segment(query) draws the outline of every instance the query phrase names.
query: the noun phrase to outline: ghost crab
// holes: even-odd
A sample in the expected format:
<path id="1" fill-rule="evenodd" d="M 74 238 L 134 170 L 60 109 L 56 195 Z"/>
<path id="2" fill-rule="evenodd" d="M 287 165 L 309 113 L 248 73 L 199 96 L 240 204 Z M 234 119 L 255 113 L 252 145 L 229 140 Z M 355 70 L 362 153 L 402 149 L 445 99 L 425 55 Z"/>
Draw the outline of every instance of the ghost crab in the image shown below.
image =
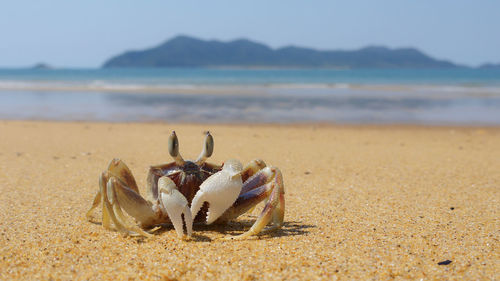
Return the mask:
<path id="1" fill-rule="evenodd" d="M 141 196 L 135 180 L 129 168 L 120 159 L 113 159 L 106 170 L 99 176 L 99 189 L 91 207 L 86 215 L 90 221 L 92 211 L 102 203 L 102 224 L 104 228 L 111 229 L 111 223 L 118 231 L 129 235 L 152 236 L 147 230 L 162 224 L 172 224 L 179 237 L 183 237 L 185 229 L 188 237 L 192 235 L 193 222 L 210 223 L 223 223 L 236 218 L 252 209 L 259 203 L 267 198 L 263 211 L 249 230 L 242 234 L 230 238 L 243 238 L 258 234 L 271 222 L 273 229 L 282 227 L 284 217 L 284 186 L 280 170 L 275 167 L 268 167 L 261 159 L 254 160 L 243 167 L 239 161 L 232 159 L 225 162 L 221 166 L 205 162 L 212 154 L 214 146 L 213 138 L 208 131 L 205 136 L 204 147 L 196 161 L 184 160 L 179 152 L 179 143 L 176 135 L 173 131 L 168 140 L 168 150 L 174 161 L 170 163 L 150 166 L 147 179 L 147 200 Z M 131 223 L 122 210 L 135 219 L 139 224 Z"/>

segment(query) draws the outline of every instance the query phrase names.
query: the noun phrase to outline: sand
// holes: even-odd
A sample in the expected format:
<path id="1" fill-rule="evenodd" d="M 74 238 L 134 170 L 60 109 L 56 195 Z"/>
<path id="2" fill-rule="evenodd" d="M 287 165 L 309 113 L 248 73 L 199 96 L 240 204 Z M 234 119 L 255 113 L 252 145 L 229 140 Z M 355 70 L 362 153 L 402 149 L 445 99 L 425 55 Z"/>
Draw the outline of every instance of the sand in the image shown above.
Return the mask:
<path id="1" fill-rule="evenodd" d="M 75 123 L 0 121 L 0 279 L 63 280 L 123 280 L 127 279 L 178 280 L 216 279 L 221 280 L 264 280 L 407 279 L 444 279 L 459 280 L 500 279 L 500 201 L 500 128 L 464 128 L 395 126 L 265 125 L 224 125 Z M 104 229 L 100 224 L 88 222 L 84 216 L 98 187 L 98 176 L 113 157 L 120 157 L 130 166 L 143 192 L 148 165 L 171 161 L 166 150 L 167 137 L 173 128 L 178 132 L 181 151 L 187 159 L 199 155 L 204 130 L 211 130 L 215 139 L 214 163 L 237 157 L 244 163 L 258 157 L 282 170 L 286 189 L 286 205 L 285 226 L 280 230 L 242 241 L 225 241 L 217 239 L 239 234 L 248 229 L 261 209 L 225 226 L 196 226 L 192 241 L 179 240 L 173 228 L 167 227 L 149 239 L 137 239 Z M 446 260 L 452 261 L 447 265 L 437 265 Z"/>

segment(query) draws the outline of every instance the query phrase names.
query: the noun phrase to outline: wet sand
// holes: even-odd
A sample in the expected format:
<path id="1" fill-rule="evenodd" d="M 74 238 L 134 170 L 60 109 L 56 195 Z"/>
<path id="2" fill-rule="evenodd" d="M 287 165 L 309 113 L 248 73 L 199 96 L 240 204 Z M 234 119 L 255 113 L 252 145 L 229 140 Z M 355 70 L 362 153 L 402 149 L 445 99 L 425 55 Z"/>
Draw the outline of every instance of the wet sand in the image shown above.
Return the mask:
<path id="1" fill-rule="evenodd" d="M 468 128 L 396 126 L 264 125 L 200 125 L 157 123 L 144 124 L 37 122 L 0 121 L 0 279 L 63 280 L 122 280 L 126 279 L 179 280 L 213 279 L 222 280 L 285 280 L 386 279 L 390 278 L 477 280 L 500 279 L 500 252 L 498 245 L 500 234 L 500 128 Z M 179 240 L 171 227 L 167 227 L 149 239 L 130 238 L 104 228 L 98 223 L 87 222 L 84 215 L 96 193 L 98 176 L 113 157 L 120 157 L 130 166 L 143 193 L 148 165 L 170 161 L 166 148 L 168 134 L 175 129 L 179 137 L 181 153 L 187 158 L 197 156 L 201 149 L 203 131 L 210 130 L 215 138 L 215 151 L 211 161 L 218 162 L 237 157 L 244 163 L 258 157 L 282 170 L 286 189 L 285 226 L 280 230 L 242 241 L 223 241 L 219 239 L 242 233 L 250 227 L 261 208 L 225 226 L 195 226 L 192 241 Z M 452 262 L 446 265 L 437 264 L 447 260 Z M 96 221 L 100 221 L 99 212 L 95 212 Z"/>

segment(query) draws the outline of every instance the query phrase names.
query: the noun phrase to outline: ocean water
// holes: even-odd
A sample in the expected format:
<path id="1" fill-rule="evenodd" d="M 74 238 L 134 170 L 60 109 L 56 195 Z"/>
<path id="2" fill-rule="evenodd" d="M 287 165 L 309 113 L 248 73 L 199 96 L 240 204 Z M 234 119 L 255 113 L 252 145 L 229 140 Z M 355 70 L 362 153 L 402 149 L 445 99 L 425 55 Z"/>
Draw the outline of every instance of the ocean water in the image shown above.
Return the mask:
<path id="1" fill-rule="evenodd" d="M 0 119 L 33 120 L 49 120 L 120 121 L 155 121 L 221 123 L 307 123 L 312 122 L 374 124 L 474 125 L 500 125 L 500 70 L 484 69 L 407 69 L 361 70 L 309 69 L 171 69 L 60 69 L 50 70 L 28 69 L 0 69 Z"/>

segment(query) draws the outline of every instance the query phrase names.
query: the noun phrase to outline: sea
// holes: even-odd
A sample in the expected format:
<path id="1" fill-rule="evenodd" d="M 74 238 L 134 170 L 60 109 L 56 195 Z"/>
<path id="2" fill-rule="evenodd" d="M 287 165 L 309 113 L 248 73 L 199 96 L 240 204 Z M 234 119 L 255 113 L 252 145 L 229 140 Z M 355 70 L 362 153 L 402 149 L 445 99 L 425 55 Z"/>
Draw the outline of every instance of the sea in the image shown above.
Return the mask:
<path id="1" fill-rule="evenodd" d="M 103 121 L 110 122 L 157 122 L 214 123 L 279 123 L 390 124 L 492 126 L 500 126 L 500 70 L 467 68 L 445 69 L 254 69 L 180 68 L 128 69 L 0 69 L 0 119 L 7 120 Z"/>

